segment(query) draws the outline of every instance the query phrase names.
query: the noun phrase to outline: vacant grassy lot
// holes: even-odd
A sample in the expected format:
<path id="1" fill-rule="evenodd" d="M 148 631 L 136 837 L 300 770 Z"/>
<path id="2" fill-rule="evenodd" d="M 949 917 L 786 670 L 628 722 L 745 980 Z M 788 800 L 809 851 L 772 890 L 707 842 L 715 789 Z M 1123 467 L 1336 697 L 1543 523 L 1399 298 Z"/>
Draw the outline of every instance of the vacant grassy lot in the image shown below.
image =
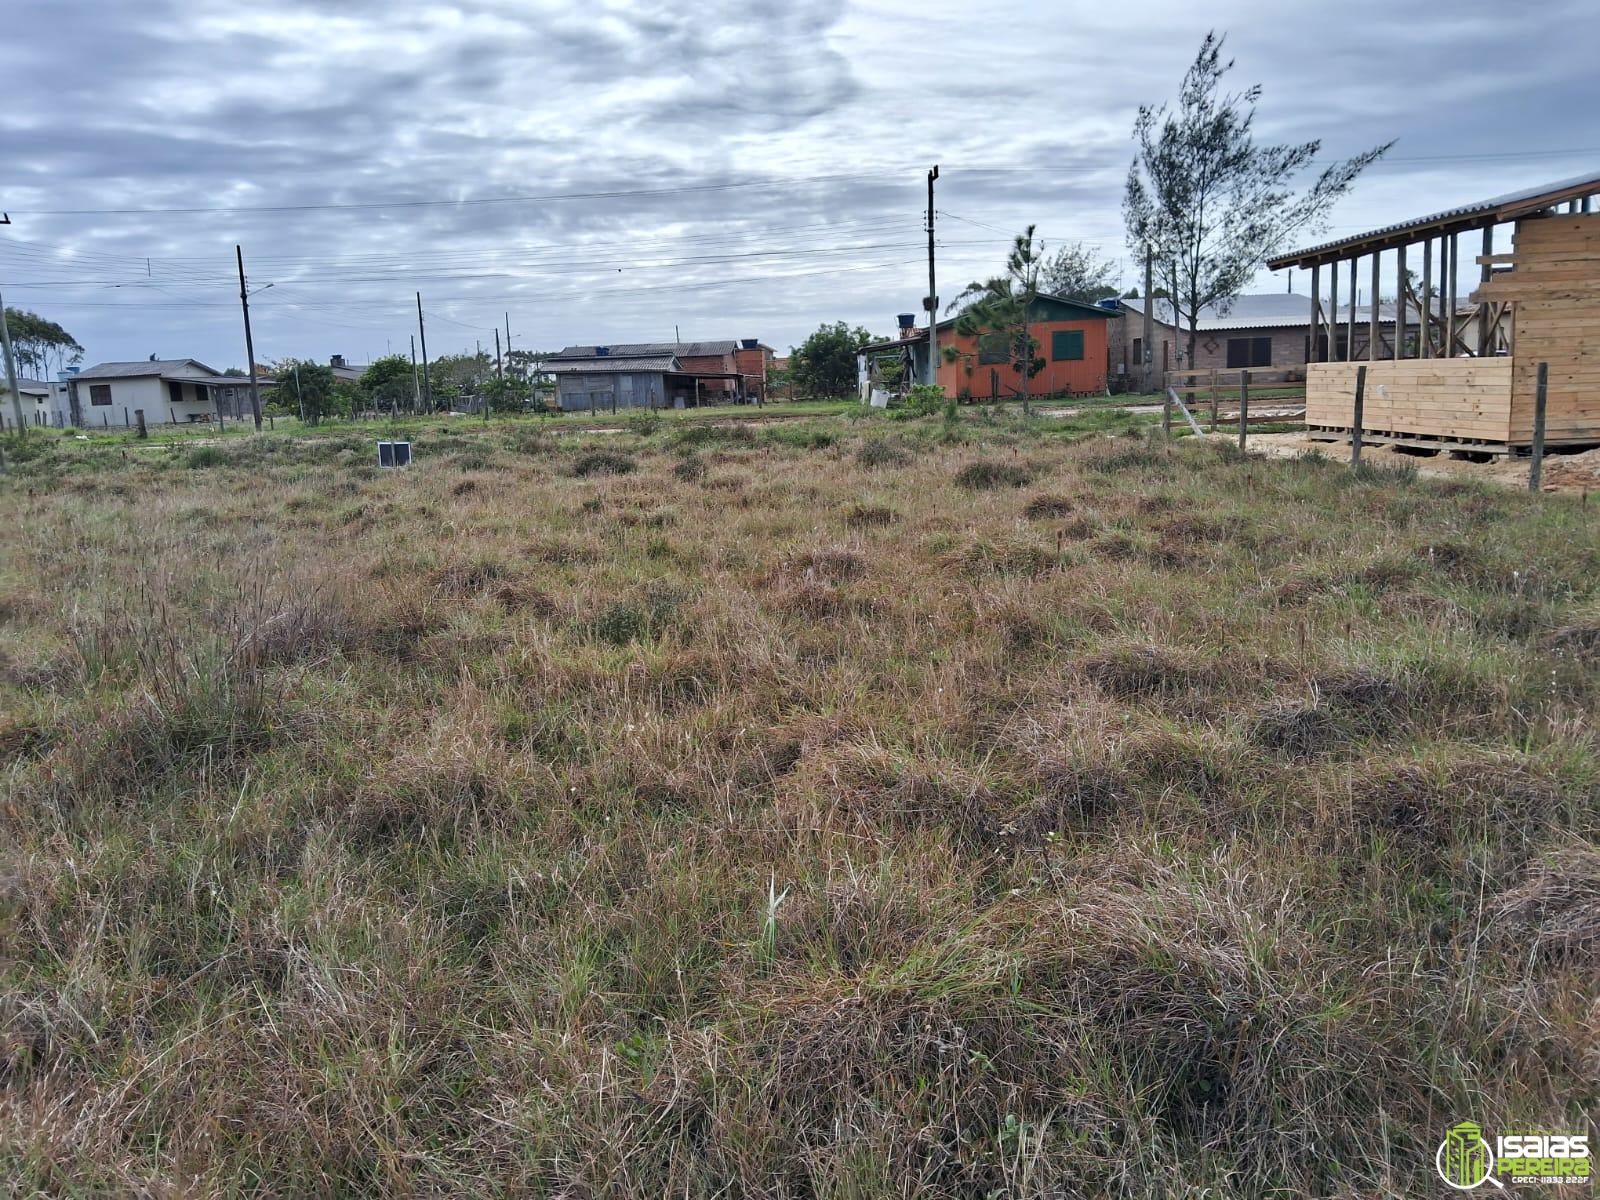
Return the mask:
<path id="1" fill-rule="evenodd" d="M 422 432 L 413 470 L 379 475 L 367 441 L 258 439 L 192 450 L 50 449 L 0 482 L 0 747 L 0 1191 L 67 1195 L 971 1197 L 1433 1195 L 1432 1156 L 1446 1125 L 1470 1117 L 1492 1128 L 1584 1126 L 1600 1097 L 1600 799 L 1594 729 L 1600 701 L 1600 531 L 1579 503 L 1302 462 L 1240 460 L 1227 446 L 1063 437 L 969 416 L 961 423 L 867 421 L 710 430 L 645 425 L 606 437 Z"/>

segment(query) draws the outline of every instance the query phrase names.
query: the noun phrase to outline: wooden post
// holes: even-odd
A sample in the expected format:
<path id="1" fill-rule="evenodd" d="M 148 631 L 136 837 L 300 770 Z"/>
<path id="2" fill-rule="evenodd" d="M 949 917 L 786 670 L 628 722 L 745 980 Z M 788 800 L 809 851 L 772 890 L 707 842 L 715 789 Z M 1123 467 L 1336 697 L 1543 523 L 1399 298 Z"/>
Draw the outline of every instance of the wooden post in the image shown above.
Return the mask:
<path id="1" fill-rule="evenodd" d="M 1481 357 L 1488 356 L 1492 349 L 1492 335 L 1489 312 L 1490 306 L 1486 299 L 1478 304 L 1478 321 L 1479 329 L 1477 354 Z M 1487 284 L 1491 281 L 1493 268 L 1488 260 L 1493 253 L 1493 225 L 1483 230 L 1483 252 L 1484 260 L 1481 265 L 1480 284 Z"/>
<path id="2" fill-rule="evenodd" d="M 1379 362 L 1381 355 L 1381 334 L 1379 301 L 1381 253 L 1375 250 L 1372 255 L 1371 272 L 1371 291 L 1369 297 L 1369 333 L 1368 362 Z"/>
<path id="3" fill-rule="evenodd" d="M 1359 263 L 1357 256 L 1350 259 L 1349 288 L 1345 361 L 1350 362 L 1356 361 L 1354 346 L 1354 336 L 1356 324 L 1356 310 L 1359 293 L 1357 272 Z M 1371 356 L 1371 347 L 1369 346 L 1369 361 Z"/>
<path id="4" fill-rule="evenodd" d="M 1306 362 L 1310 363 L 1320 361 L 1318 342 L 1322 334 L 1322 310 L 1320 292 L 1320 264 L 1314 264 L 1311 270 L 1311 290 L 1312 302 L 1310 328 L 1310 337 L 1307 349 Z"/>
<path id="5" fill-rule="evenodd" d="M 1327 357 L 1326 361 L 1333 362 L 1341 361 L 1336 342 L 1339 325 L 1339 263 L 1336 261 L 1330 265 L 1330 292 Z"/>
<path id="6" fill-rule="evenodd" d="M 1406 247 L 1402 244 L 1397 250 L 1397 293 L 1394 332 L 1393 358 L 1397 361 L 1406 357 L 1404 350 L 1406 337 L 1407 317 L 1406 289 L 1407 283 Z"/>
<path id="7" fill-rule="evenodd" d="M 1216 370 L 1212 369 L 1210 378 L 1209 401 L 1209 407 L 1210 419 L 1209 430 L 1215 433 L 1218 423 L 1218 379 Z"/>
<path id="8" fill-rule="evenodd" d="M 1163 395 L 1162 433 L 1165 440 L 1170 440 L 1172 423 L 1172 404 L 1169 393 Z"/>
<path id="9" fill-rule="evenodd" d="M 1351 468 L 1359 466 L 1362 446 L 1362 430 L 1364 415 L 1364 397 L 1367 367 L 1363 365 L 1358 367 L 1356 378 L 1351 443 Z"/>
<path id="10" fill-rule="evenodd" d="M 1529 491 L 1536 494 L 1540 491 L 1542 477 L 1542 461 L 1544 453 L 1547 392 L 1548 365 L 1545 361 L 1537 365 L 1534 422 L 1529 481 Z"/>
<path id="11" fill-rule="evenodd" d="M 136 436 L 140 439 L 146 439 L 148 436 L 144 410 L 135 410 L 134 415 L 137 422 L 137 432 Z"/>
<path id="12" fill-rule="evenodd" d="M 1419 320 L 1421 335 L 1419 343 L 1419 358 L 1433 358 L 1433 306 L 1431 297 L 1432 285 L 1432 260 L 1433 240 L 1430 235 L 1423 244 L 1422 293 L 1420 297 L 1421 310 Z"/>
<path id="13" fill-rule="evenodd" d="M 1448 263 L 1445 349 L 1444 358 L 1456 358 L 1456 320 L 1457 298 L 1457 277 L 1459 273 L 1459 233 L 1452 233 L 1448 239 Z"/>
<path id="14" fill-rule="evenodd" d="M 1238 443 L 1240 451 L 1245 450 L 1246 444 L 1248 417 L 1248 394 L 1250 379 L 1250 373 L 1247 369 L 1240 372 Z"/>

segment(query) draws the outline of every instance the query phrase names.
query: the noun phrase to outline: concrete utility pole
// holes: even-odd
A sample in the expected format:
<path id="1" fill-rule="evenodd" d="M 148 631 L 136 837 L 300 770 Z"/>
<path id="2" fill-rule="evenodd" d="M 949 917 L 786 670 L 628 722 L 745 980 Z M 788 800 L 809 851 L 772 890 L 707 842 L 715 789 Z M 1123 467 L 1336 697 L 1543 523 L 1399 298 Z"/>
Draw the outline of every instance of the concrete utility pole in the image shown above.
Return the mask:
<path id="1" fill-rule="evenodd" d="M 3 297 L 0 297 L 0 342 L 3 342 L 3 350 L 7 384 L 10 391 L 19 436 L 26 435 L 27 425 L 21 404 L 19 385 L 8 324 L 6 320 Z"/>
<path id="2" fill-rule="evenodd" d="M 410 339 L 411 357 L 413 368 L 414 396 L 414 412 L 421 412 L 421 391 L 418 373 L 416 338 L 413 334 Z"/>
<path id="3" fill-rule="evenodd" d="M 935 276 L 935 222 L 934 185 L 939 176 L 939 168 L 937 164 L 927 173 L 928 203 L 927 211 L 928 265 L 929 285 L 927 298 L 925 302 L 929 317 L 929 358 L 926 383 L 937 386 L 938 354 L 937 323 L 938 303 Z"/>
<path id="4" fill-rule="evenodd" d="M 431 389 L 428 370 L 428 358 L 426 349 L 425 330 L 421 297 L 419 291 L 416 295 L 419 324 L 419 335 L 421 344 L 423 391 L 426 410 L 431 411 L 433 407 Z"/>
<path id="5" fill-rule="evenodd" d="M 235 245 L 246 340 L 248 365 L 250 380 L 252 410 L 255 429 L 259 432 L 262 428 L 262 418 L 258 380 L 253 350 L 253 343 L 248 304 L 248 296 L 242 259 L 242 246 Z"/>

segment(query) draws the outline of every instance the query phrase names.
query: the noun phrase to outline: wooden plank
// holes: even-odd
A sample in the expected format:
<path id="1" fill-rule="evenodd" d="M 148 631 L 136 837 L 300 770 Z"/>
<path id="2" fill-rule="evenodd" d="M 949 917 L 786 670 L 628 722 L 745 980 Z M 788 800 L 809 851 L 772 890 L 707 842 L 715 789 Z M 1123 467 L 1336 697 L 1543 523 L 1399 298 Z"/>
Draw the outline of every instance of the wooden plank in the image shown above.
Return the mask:
<path id="1" fill-rule="evenodd" d="M 1433 331 L 1434 319 L 1432 294 L 1433 238 L 1424 239 L 1423 249 L 1422 297 L 1419 309 L 1421 315 L 1421 324 L 1420 357 L 1426 359 L 1433 358 Z"/>
<path id="2" fill-rule="evenodd" d="M 1371 290 L 1369 294 L 1369 338 L 1367 360 L 1375 363 L 1381 358 L 1380 323 L 1379 301 L 1381 253 L 1375 251 L 1371 256 Z"/>
<path id="3" fill-rule="evenodd" d="M 1346 341 L 1346 354 L 1343 361 L 1350 362 L 1355 361 L 1355 351 L 1354 342 L 1357 300 L 1359 292 L 1357 277 L 1358 259 L 1353 257 L 1350 261 L 1349 286 L 1348 319 Z"/>
<path id="4" fill-rule="evenodd" d="M 1407 287 L 1406 270 L 1406 247 L 1402 245 L 1397 248 L 1397 271 L 1396 312 L 1393 327 L 1393 359 L 1398 361 L 1405 357 L 1404 350 L 1406 338 L 1407 314 L 1406 291 Z"/>
<path id="5" fill-rule="evenodd" d="M 1333 363 L 1339 362 L 1339 263 L 1334 261 L 1328 269 L 1328 345 L 1328 362 Z"/>

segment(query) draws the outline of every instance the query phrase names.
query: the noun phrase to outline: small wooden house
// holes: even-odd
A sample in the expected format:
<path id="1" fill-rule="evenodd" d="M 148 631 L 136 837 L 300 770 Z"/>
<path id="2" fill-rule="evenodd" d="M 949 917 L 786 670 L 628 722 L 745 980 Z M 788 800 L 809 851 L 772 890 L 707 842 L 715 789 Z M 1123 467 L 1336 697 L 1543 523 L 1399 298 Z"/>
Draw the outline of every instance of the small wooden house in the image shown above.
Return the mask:
<path id="1" fill-rule="evenodd" d="M 1030 334 L 1046 364 L 1028 383 L 1032 396 L 1104 394 L 1107 387 L 1109 325 L 1120 316 L 1119 310 L 1041 294 L 1030 307 Z M 975 401 L 1018 397 L 1021 393 L 1021 371 L 1012 365 L 1010 345 L 1005 333 L 963 336 L 955 332 L 955 318 L 939 322 L 940 360 L 936 376 L 946 395 Z M 953 347 L 955 359 L 948 361 Z"/>
<path id="2" fill-rule="evenodd" d="M 1527 190 L 1270 259 L 1269 268 L 1302 267 L 1312 271 L 1312 325 L 1317 334 L 1318 360 L 1307 367 L 1307 427 L 1337 435 L 1353 430 L 1357 367 L 1366 366 L 1362 427 L 1364 439 L 1497 452 L 1520 452 L 1532 442 L 1538 363 L 1548 363 L 1546 438 L 1548 444 L 1600 444 L 1600 214 L 1591 211 L 1600 176 L 1591 175 Z M 1342 269 L 1348 267 L 1347 303 L 1369 273 L 1371 295 L 1379 294 L 1384 255 L 1392 255 L 1398 307 L 1420 321 L 1422 337 L 1384 340 L 1374 320 L 1364 361 L 1349 355 L 1356 343 L 1353 307 L 1347 329 L 1339 295 Z M 1461 263 L 1462 234 L 1481 232 L 1481 252 Z M 1476 266 L 1475 308 L 1463 306 L 1457 293 Z M 1496 230 L 1510 226 L 1511 252 L 1495 252 Z M 1407 265 L 1421 269 L 1415 284 Z"/>

